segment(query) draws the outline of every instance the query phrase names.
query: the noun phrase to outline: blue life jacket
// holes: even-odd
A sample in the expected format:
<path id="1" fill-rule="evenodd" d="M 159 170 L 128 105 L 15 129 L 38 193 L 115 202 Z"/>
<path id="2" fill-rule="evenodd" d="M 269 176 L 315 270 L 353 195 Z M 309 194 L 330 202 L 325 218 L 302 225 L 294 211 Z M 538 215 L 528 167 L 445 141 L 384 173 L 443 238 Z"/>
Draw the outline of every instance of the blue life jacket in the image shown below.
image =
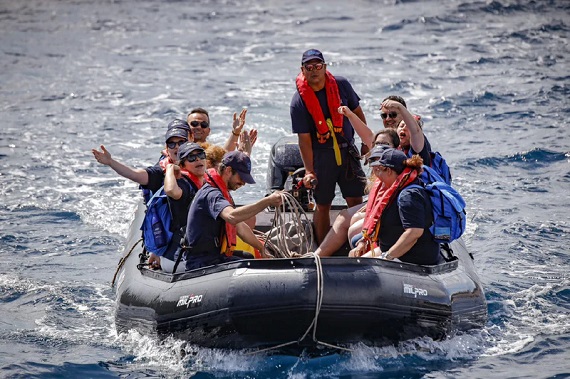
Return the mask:
<path id="1" fill-rule="evenodd" d="M 420 177 L 424 185 L 422 186 L 415 184 L 410 185 L 404 188 L 423 188 L 429 196 L 432 203 L 433 213 L 433 223 L 429 229 L 432 234 L 435 241 L 441 243 L 447 243 L 459 238 L 464 233 L 466 226 L 466 221 L 465 202 L 459 193 L 450 185 L 433 169 L 424 165 L 423 168 L 424 172 Z"/>
<path id="2" fill-rule="evenodd" d="M 141 229 L 143 233 L 143 239 L 146 250 L 160 256 L 165 253 L 172 239 L 173 234 L 170 230 L 172 219 L 169 203 L 166 195 L 164 191 L 163 185 L 150 199 L 147 203 L 147 208 Z"/>

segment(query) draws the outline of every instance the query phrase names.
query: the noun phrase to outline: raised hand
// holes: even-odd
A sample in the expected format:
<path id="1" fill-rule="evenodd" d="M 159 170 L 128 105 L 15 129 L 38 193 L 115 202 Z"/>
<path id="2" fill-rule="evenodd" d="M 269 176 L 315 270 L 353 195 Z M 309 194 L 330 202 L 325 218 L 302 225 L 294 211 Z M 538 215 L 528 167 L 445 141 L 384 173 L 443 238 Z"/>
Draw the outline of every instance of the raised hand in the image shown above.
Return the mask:
<path id="1" fill-rule="evenodd" d="M 104 146 L 105 145 L 100 145 L 101 151 L 99 151 L 96 149 L 92 149 L 92 152 L 96 160 L 100 163 L 106 165 L 110 165 L 112 161 L 112 157 L 109 151 L 108 152 Z"/>
<path id="2" fill-rule="evenodd" d="M 240 113 L 238 118 L 238 114 L 234 112 L 233 117 L 232 130 L 233 128 L 232 133 L 236 136 L 237 136 L 241 133 L 243 128 L 245 124 L 245 122 L 247 110 L 245 107 Z"/>

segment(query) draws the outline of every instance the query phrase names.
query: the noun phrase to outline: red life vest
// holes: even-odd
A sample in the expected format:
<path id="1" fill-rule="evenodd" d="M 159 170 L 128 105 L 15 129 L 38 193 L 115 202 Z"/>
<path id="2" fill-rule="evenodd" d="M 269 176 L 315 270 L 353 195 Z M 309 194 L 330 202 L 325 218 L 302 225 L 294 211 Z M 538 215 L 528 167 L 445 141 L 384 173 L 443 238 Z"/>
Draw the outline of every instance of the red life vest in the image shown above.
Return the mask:
<path id="1" fill-rule="evenodd" d="M 369 199 L 373 199 L 373 204 L 367 204 L 366 215 L 364 220 L 362 232 L 363 234 L 363 239 L 366 245 L 366 251 L 370 250 L 373 243 L 377 242 L 379 233 L 382 213 L 397 197 L 400 191 L 415 180 L 418 174 L 416 170 L 406 167 L 402 173 L 398 176 L 396 180 L 389 188 L 385 189 L 383 193 L 379 193 L 381 185 L 378 185 L 378 188 L 373 188 L 374 193 L 371 192 Z"/>
<path id="2" fill-rule="evenodd" d="M 331 135 L 331 131 L 325 119 L 324 114 L 314 90 L 309 85 L 302 72 L 296 77 L 296 83 L 297 89 L 308 111 L 312 117 L 317 129 L 317 139 L 319 143 L 325 143 Z M 327 70 L 326 72 L 325 87 L 327 98 L 327 103 L 331 117 L 333 132 L 339 134 L 343 134 L 343 122 L 344 116 L 337 111 L 341 104 L 340 96 L 337 82 L 333 75 Z"/>
<path id="3" fill-rule="evenodd" d="M 206 176 L 205 174 L 203 178 L 199 178 L 199 177 L 184 169 L 180 168 L 181 172 L 182 175 L 186 177 L 193 182 L 197 189 L 200 189 L 203 184 L 205 178 L 206 180 Z M 174 164 L 168 156 L 165 156 L 167 157 L 159 161 L 159 164 L 162 169 L 163 172 L 166 172 L 166 167 L 170 164 Z"/>
<path id="4" fill-rule="evenodd" d="M 236 227 L 228 222 L 224 221 L 225 226 L 222 230 L 220 238 L 221 244 L 221 252 L 227 256 L 232 256 L 237 242 L 237 232 Z M 222 193 L 224 197 L 231 205 L 235 207 L 235 204 L 224 181 L 215 168 L 211 168 L 207 170 L 206 177 L 206 181 L 212 186 L 219 189 Z"/>

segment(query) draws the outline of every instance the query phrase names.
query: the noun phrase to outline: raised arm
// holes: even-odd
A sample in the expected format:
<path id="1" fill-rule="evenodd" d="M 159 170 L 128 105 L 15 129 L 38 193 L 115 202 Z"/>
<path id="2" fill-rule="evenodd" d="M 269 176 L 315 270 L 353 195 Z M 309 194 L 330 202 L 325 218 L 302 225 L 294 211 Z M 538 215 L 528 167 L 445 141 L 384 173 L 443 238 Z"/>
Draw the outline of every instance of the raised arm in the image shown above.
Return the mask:
<path id="1" fill-rule="evenodd" d="M 403 122 L 405 123 L 408 130 L 410 134 L 410 144 L 413 150 L 417 153 L 421 152 L 424 148 L 425 140 L 423 132 L 420 127 L 415 118 L 408 110 L 408 109 L 398 102 L 393 100 L 387 100 L 382 103 L 382 107 L 386 107 L 388 109 L 394 109 L 402 115 Z"/>
<path id="2" fill-rule="evenodd" d="M 147 185 L 149 180 L 148 174 L 146 170 L 142 169 L 135 169 L 128 166 L 112 158 L 110 152 L 101 144 L 101 152 L 96 149 L 92 149 L 92 152 L 96 160 L 100 163 L 108 166 L 120 175 L 142 185 Z"/>
<path id="3" fill-rule="evenodd" d="M 166 195 L 175 200 L 177 200 L 181 198 L 183 194 L 182 190 L 179 186 L 177 180 L 181 174 L 179 166 L 174 164 L 168 164 L 166 170 L 164 180 L 164 191 Z"/>
<path id="4" fill-rule="evenodd" d="M 348 118 L 357 134 L 359 135 L 363 143 L 367 145 L 371 149 L 373 146 L 373 140 L 374 134 L 370 128 L 366 124 L 364 115 L 360 106 L 353 111 L 352 111 L 346 106 L 340 106 L 337 111 L 342 114 Z"/>
<path id="5" fill-rule="evenodd" d="M 233 151 L 236 149 L 238 140 L 239 137 L 245 124 L 246 115 L 247 113 L 247 109 L 243 108 L 238 117 L 237 113 L 234 112 L 233 117 L 232 127 L 232 131 L 227 140 L 224 146 L 223 146 L 226 151 Z"/>
<path id="6" fill-rule="evenodd" d="M 252 149 L 257 139 L 257 129 L 252 129 L 248 132 L 247 130 L 243 130 L 240 135 L 237 149 L 243 152 L 249 156 L 251 156 Z"/>

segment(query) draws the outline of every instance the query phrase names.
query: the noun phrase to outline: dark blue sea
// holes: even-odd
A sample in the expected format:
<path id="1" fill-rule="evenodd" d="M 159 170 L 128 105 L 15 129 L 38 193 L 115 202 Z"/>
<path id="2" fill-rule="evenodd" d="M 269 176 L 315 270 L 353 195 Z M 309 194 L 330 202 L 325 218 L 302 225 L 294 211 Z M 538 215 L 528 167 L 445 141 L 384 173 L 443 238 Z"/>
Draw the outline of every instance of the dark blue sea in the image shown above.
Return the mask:
<path id="1" fill-rule="evenodd" d="M 328 1 L 226 0 L 179 1 L 137 0 L 0 0 L 0 378 L 19 378 L 563 378 L 570 377 L 570 101 L 570 3 L 564 0 Z M 277 355 L 243 356 L 241 352 L 205 349 L 170 338 L 165 341 L 133 331 L 118 335 L 114 322 L 115 298 L 111 283 L 139 197 L 137 186 L 94 160 L 89 150 L 104 143 L 116 158 L 137 168 L 153 164 L 159 156 L 167 123 L 199 105 L 211 111 L 213 143 L 222 143 L 230 131 L 232 114 L 247 106 L 247 126 L 259 129 L 259 140 L 254 149 L 254 175 L 258 183 L 236 192 L 241 203 L 263 197 L 270 147 L 277 139 L 290 134 L 289 106 L 302 52 L 310 47 L 322 50 L 333 74 L 347 76 L 362 99 L 361 105 L 373 130 L 382 128 L 378 107 L 383 98 L 394 93 L 405 97 L 410 109 L 425 119 L 424 130 L 435 150 L 441 151 L 451 166 L 455 184 L 468 203 L 468 229 L 465 237 L 485 288 L 490 318 L 484 328 L 439 341 L 422 338 L 387 347 L 353 346 L 352 352 L 318 358 Z"/>

